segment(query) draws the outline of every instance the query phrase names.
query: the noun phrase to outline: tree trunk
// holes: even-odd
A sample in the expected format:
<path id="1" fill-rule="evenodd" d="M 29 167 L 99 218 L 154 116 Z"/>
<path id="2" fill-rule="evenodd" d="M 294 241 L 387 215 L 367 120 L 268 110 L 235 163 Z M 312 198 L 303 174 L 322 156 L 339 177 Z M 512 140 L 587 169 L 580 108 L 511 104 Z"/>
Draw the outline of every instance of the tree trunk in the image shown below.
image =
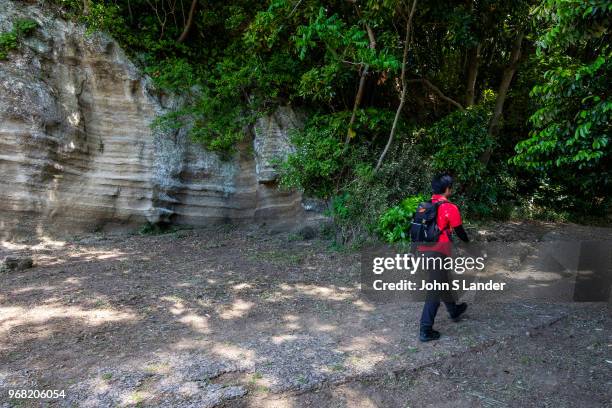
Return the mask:
<path id="1" fill-rule="evenodd" d="M 91 0 L 83 0 L 83 15 L 88 15 L 90 14 L 91 4 Z"/>
<path id="2" fill-rule="evenodd" d="M 401 88 L 400 102 L 396 112 L 390 133 L 388 140 L 375 168 L 375 172 L 379 170 L 387 153 L 389 148 L 392 143 L 394 137 L 401 112 L 405 102 L 406 89 L 407 87 L 405 76 L 406 76 L 406 69 L 409 45 L 410 35 L 413 17 L 416 9 L 417 0 L 413 0 L 412 7 L 406 25 L 406 32 L 403 51 L 402 67 L 400 80 L 402 89 Z"/>
<path id="3" fill-rule="evenodd" d="M 356 119 L 356 115 L 362 100 L 364 92 L 367 76 L 369 69 L 369 65 L 365 63 L 363 70 L 361 71 L 359 84 L 357 93 L 356 94 L 352 113 L 349 124 L 345 141 L 345 149 L 347 148 L 353 133 L 353 126 Z M 366 25 L 366 29 L 368 34 L 369 40 L 369 46 L 372 50 L 376 48 L 376 43 L 374 34 L 372 30 L 369 25 Z"/>
<path id="4" fill-rule="evenodd" d="M 494 110 L 493 115 L 489 123 L 488 134 L 494 137 L 497 136 L 499 129 L 499 124 L 503 114 L 503 109 L 504 105 L 510 85 L 517 68 L 521 53 L 521 48 L 524 35 L 524 32 L 519 32 L 513 44 L 509 64 L 505 69 L 498 89 L 498 93 Z M 487 164 L 490 158 L 492 152 L 489 147 L 482 155 L 480 159 L 482 163 Z"/>
<path id="5" fill-rule="evenodd" d="M 193 21 L 198 0 L 192 0 L 192 1 L 186 24 L 182 33 L 177 41 L 179 43 L 181 43 L 185 41 L 193 24 Z"/>
<path id="6" fill-rule="evenodd" d="M 472 106 L 475 102 L 475 89 L 480 59 L 481 44 L 476 45 L 478 46 L 469 49 L 468 51 L 467 82 L 466 87 L 465 106 L 467 107 Z"/>

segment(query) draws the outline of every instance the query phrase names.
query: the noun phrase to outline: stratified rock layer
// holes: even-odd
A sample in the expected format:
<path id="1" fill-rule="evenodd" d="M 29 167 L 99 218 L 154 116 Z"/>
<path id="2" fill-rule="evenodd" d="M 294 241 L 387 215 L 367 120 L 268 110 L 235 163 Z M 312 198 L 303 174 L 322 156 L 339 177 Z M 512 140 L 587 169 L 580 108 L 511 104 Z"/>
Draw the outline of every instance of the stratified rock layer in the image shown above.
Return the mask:
<path id="1" fill-rule="evenodd" d="M 302 215 L 301 197 L 298 193 L 278 191 L 272 159 L 290 152 L 286 133 L 301 123 L 290 108 L 282 108 L 274 115 L 260 119 L 255 127 L 254 135 L 247 135 L 246 141 L 232 160 L 223 161 L 216 155 L 189 141 L 184 131 L 166 133 L 153 131 L 150 125 L 154 118 L 167 111 L 149 83 L 113 40 L 102 34 L 86 34 L 83 27 L 54 17 L 36 6 L 5 0 L 0 3 L 0 32 L 9 30 L 17 18 L 31 18 L 41 25 L 7 61 L 0 61 L 0 239 L 22 234 L 52 235 L 87 230 L 130 228 L 142 223 L 165 221 L 179 224 L 204 225 L 222 222 L 267 222 L 291 224 Z"/>

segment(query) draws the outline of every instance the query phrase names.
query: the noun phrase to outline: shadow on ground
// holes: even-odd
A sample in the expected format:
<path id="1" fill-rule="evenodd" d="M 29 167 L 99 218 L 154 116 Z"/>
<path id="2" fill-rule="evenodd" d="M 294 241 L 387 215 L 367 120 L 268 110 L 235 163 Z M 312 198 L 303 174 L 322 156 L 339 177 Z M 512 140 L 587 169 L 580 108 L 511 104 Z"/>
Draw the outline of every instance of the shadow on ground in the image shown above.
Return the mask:
<path id="1" fill-rule="evenodd" d="M 324 240 L 303 241 L 288 234 L 271 235 L 245 230 L 220 229 L 207 231 L 184 231 L 158 236 L 107 237 L 101 236 L 33 246 L 3 243 L 2 252 L 18 253 L 27 250 L 34 254 L 36 268 L 1 276 L 0 294 L 0 401 L 10 406 L 24 401 L 7 400 L 7 389 L 65 389 L 67 398 L 48 402 L 57 406 L 105 406 L 130 405 L 210 407 L 225 403 L 261 406 L 354 406 L 336 399 L 337 405 L 325 405 L 323 400 L 307 400 L 312 390 L 338 386 L 357 397 L 382 386 L 362 384 L 365 378 L 396 377 L 481 348 L 488 348 L 538 327 L 544 327 L 570 314 L 578 306 L 529 303 L 472 305 L 467 319 L 457 325 L 440 315 L 438 326 L 445 336 L 434 344 L 419 344 L 416 338 L 419 303 L 370 303 L 359 295 L 359 253 L 332 251 Z M 396 406 L 361 396 L 376 406 Z M 480 363 L 485 369 L 489 360 L 482 358 Z M 604 334 L 609 336 L 609 324 Z"/>

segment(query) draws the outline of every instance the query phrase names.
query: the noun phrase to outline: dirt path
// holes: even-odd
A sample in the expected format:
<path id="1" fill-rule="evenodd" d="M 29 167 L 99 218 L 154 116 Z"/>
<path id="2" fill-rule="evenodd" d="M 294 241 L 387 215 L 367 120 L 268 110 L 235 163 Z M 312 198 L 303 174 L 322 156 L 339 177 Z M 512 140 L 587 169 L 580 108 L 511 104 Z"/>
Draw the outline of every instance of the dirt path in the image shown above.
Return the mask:
<path id="1" fill-rule="evenodd" d="M 531 331 L 529 335 L 520 334 L 473 347 L 463 353 L 458 353 L 412 370 L 402 370 L 336 386 L 326 386 L 310 392 L 272 396 L 257 394 L 226 404 L 226 408 L 251 407 L 341 407 L 362 408 L 385 407 L 566 407 L 608 407 L 612 405 L 612 363 L 608 362 L 612 353 L 612 340 L 609 329 L 612 325 L 612 316 L 598 307 L 586 306 L 553 323 Z"/>
<path id="2" fill-rule="evenodd" d="M 582 310 L 580 305 L 527 303 L 472 305 L 467 319 L 458 325 L 441 316 L 437 327 L 445 334 L 439 342 L 421 345 L 416 338 L 419 303 L 374 304 L 363 299 L 359 292 L 359 253 L 332 250 L 326 240 L 303 240 L 288 234 L 269 235 L 256 230 L 181 231 L 159 236 L 108 237 L 91 236 L 63 241 L 0 245 L 0 255 L 26 252 L 34 254 L 35 269 L 0 276 L 0 406 L 38 406 L 38 401 L 8 400 L 8 389 L 65 389 L 66 398 L 47 402 L 59 406 L 153 406 L 212 407 L 223 403 L 260 406 L 358 406 L 348 395 L 371 401 L 371 406 L 414 406 L 423 406 L 429 394 L 445 400 L 463 397 L 464 406 L 492 403 L 493 394 L 472 384 L 487 384 L 498 351 L 507 358 L 520 347 L 512 342 L 538 327 L 545 327 L 541 336 L 528 337 L 530 357 L 557 348 L 556 336 L 545 334 L 567 323 L 576 333 L 576 345 L 568 339 L 564 346 L 574 357 L 577 373 L 587 372 L 597 360 L 609 375 L 612 361 L 609 312 L 605 305 L 594 305 L 582 320 L 564 318 Z M 482 237 L 512 236 L 516 239 L 539 239 L 545 234 L 600 236 L 603 232 L 584 227 L 519 224 L 472 231 Z M 602 396 L 593 403 L 610 400 L 609 382 L 595 370 L 591 388 Z M 579 353 L 583 338 L 579 325 L 595 324 L 584 338 L 602 345 L 586 356 Z M 459 371 L 443 368 L 455 361 L 464 368 L 465 389 L 476 395 L 461 393 Z M 431 388 L 424 366 L 438 371 L 439 388 Z M 571 402 L 565 394 L 550 392 L 550 401 Z M 535 390 L 525 387 L 524 398 L 539 398 Z M 407 373 L 387 385 L 388 373 Z M 552 369 L 552 365 L 543 362 L 537 370 Z M 492 385 L 511 386 L 498 378 Z M 517 368 L 514 359 L 503 364 Z M 563 379 L 557 376 L 556 384 L 563 386 Z M 512 405 L 508 398 L 499 403 Z"/>

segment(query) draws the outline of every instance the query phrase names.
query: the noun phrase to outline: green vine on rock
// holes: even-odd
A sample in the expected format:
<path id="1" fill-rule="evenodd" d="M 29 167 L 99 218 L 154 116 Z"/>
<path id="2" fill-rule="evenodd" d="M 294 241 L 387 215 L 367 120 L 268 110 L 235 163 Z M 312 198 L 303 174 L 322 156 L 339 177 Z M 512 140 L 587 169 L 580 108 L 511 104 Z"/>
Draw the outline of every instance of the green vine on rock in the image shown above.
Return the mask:
<path id="1" fill-rule="evenodd" d="M 0 33 L 0 60 L 7 60 L 10 52 L 18 48 L 22 39 L 33 33 L 34 30 L 38 27 L 38 23 L 30 19 L 18 19 L 13 24 L 13 28 L 11 31 Z"/>

